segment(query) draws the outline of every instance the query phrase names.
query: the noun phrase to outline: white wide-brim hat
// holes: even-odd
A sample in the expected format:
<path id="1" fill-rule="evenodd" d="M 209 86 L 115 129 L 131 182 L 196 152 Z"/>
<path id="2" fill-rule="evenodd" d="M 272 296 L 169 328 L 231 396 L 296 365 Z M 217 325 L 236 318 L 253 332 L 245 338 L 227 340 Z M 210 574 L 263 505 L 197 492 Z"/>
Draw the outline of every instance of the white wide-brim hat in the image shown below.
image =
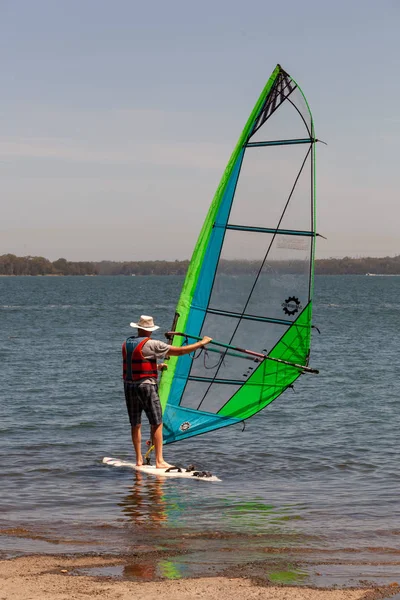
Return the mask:
<path id="1" fill-rule="evenodd" d="M 131 322 L 130 325 L 131 327 L 141 329 L 148 331 L 154 331 L 160 328 L 159 327 L 159 326 L 154 325 L 153 317 L 145 315 L 141 315 L 140 319 L 137 323 Z"/>

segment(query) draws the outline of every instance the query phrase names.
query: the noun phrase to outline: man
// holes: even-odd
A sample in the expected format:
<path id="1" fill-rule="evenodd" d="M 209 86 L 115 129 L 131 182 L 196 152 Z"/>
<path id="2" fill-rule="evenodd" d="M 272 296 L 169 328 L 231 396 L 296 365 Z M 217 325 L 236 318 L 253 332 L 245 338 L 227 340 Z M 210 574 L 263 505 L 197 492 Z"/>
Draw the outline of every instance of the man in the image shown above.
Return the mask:
<path id="1" fill-rule="evenodd" d="M 138 337 L 132 336 L 127 338 L 122 347 L 123 363 L 123 373 L 125 397 L 131 426 L 132 440 L 136 456 L 136 466 L 144 465 L 141 450 L 141 415 L 144 410 L 151 426 L 152 437 L 155 448 L 156 468 L 167 468 L 171 466 L 163 459 L 162 411 L 158 391 L 158 372 L 169 367 L 164 363 L 157 364 L 157 359 L 162 360 L 167 356 L 178 356 L 190 353 L 208 344 L 212 339 L 206 336 L 200 341 L 186 346 L 176 347 L 157 340 L 151 340 L 151 333 L 158 329 L 151 316 L 142 315 L 138 323 L 131 322 L 130 326 L 138 329 Z"/>

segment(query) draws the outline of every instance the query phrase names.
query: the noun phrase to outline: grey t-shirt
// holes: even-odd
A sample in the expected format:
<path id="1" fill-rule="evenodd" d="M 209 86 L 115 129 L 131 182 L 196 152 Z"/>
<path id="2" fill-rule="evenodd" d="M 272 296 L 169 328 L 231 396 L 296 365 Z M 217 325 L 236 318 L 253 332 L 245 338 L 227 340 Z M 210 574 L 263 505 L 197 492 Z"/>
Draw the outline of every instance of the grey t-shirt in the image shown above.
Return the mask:
<path id="1" fill-rule="evenodd" d="M 160 361 L 164 360 L 165 357 L 169 350 L 170 350 L 171 346 L 161 341 L 151 339 L 146 342 L 142 348 L 142 353 L 145 358 L 155 358 Z M 150 378 L 142 380 L 141 383 L 152 384 L 154 385 L 158 383 L 156 378 Z"/>

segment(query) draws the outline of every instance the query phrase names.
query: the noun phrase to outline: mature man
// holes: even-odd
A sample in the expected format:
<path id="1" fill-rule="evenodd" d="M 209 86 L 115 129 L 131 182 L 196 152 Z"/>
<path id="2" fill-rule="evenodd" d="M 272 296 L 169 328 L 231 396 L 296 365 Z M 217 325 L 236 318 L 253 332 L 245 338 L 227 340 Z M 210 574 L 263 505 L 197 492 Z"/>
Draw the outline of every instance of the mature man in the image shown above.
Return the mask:
<path id="1" fill-rule="evenodd" d="M 141 448 L 141 415 L 144 410 L 151 426 L 152 437 L 155 448 L 156 468 L 167 468 L 171 466 L 163 459 L 162 411 L 158 391 L 158 372 L 169 367 L 163 362 L 158 364 L 157 359 L 162 361 L 166 356 L 178 356 L 190 353 L 208 344 L 212 339 L 206 336 L 200 341 L 186 346 L 176 347 L 157 340 L 151 340 L 151 333 L 158 329 L 151 316 L 142 315 L 137 323 L 131 322 L 130 326 L 138 329 L 138 336 L 129 336 L 122 346 L 124 387 L 126 403 L 131 426 L 132 440 L 136 456 L 136 465 L 140 467 L 143 463 Z"/>

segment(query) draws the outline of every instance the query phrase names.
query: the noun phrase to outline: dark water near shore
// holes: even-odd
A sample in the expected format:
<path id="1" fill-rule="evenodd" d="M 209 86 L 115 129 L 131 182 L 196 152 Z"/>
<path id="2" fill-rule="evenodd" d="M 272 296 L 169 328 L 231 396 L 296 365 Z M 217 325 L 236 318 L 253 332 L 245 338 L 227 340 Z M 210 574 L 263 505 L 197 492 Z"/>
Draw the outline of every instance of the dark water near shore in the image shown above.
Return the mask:
<path id="1" fill-rule="evenodd" d="M 128 323 L 143 313 L 152 314 L 164 332 L 170 327 L 182 281 L 181 277 L 154 277 L 0 278 L 1 362 L 0 432 L 1 530 L 0 545 L 4 555 L 32 552 L 79 551 L 130 552 L 141 547 L 179 552 L 206 543 L 209 553 L 214 547 L 241 548 L 254 562 L 269 549 L 290 552 L 309 550 L 358 553 L 359 558 L 373 549 L 380 565 L 387 555 L 400 573 L 400 474 L 399 463 L 400 369 L 398 365 L 400 318 L 400 277 L 320 276 L 316 278 L 314 321 L 322 335 L 314 334 L 311 364 L 320 370 L 320 376 L 304 376 L 270 407 L 247 422 L 246 429 L 233 427 L 166 447 L 165 454 L 169 462 L 191 463 L 215 472 L 224 480 L 220 484 L 173 479 L 163 480 L 101 465 L 103 455 L 132 459 L 130 436 L 121 382 L 120 345 L 130 330 Z"/>

